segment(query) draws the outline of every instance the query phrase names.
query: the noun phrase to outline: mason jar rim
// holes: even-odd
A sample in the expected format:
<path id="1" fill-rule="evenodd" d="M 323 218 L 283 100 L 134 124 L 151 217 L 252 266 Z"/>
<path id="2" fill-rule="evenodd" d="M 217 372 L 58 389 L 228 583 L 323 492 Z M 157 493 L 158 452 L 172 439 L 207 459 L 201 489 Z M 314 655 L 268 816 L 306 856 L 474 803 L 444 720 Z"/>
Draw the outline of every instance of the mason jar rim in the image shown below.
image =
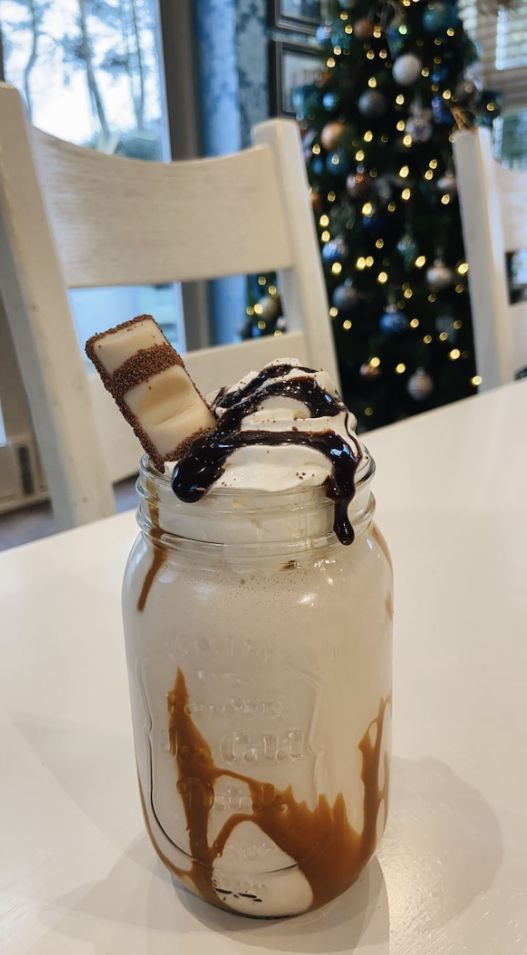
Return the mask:
<path id="1" fill-rule="evenodd" d="M 281 491 L 263 491 L 259 489 L 214 487 L 195 503 L 183 503 L 173 493 L 169 475 L 156 470 L 146 454 L 142 459 L 137 486 L 140 502 L 137 517 L 141 530 L 155 546 L 160 544 L 171 549 L 190 546 L 217 552 L 227 548 L 248 554 L 287 553 L 293 554 L 305 550 L 314 550 L 334 543 L 341 546 L 335 533 L 333 514 L 336 503 L 326 495 L 323 485 L 302 484 Z M 369 485 L 375 471 L 375 463 L 367 451 L 359 465 L 356 492 L 350 504 L 349 515 L 356 537 L 366 527 L 373 516 L 375 501 Z"/>
<path id="2" fill-rule="evenodd" d="M 258 496 L 269 504 L 271 499 L 275 500 L 279 498 L 289 501 L 297 497 L 306 497 L 320 496 L 327 501 L 330 506 L 335 503 L 324 494 L 323 483 L 317 484 L 306 483 L 279 490 L 269 490 L 261 488 L 212 486 L 203 497 L 218 503 L 222 500 L 226 502 L 242 497 Z M 145 453 L 140 460 L 139 477 L 143 475 L 159 483 L 163 489 L 171 490 L 171 475 L 154 467 L 149 456 Z M 366 452 L 357 469 L 356 491 L 363 487 L 375 476 L 376 464 L 370 453 L 361 445 Z M 199 506 L 199 501 L 189 507 Z"/>

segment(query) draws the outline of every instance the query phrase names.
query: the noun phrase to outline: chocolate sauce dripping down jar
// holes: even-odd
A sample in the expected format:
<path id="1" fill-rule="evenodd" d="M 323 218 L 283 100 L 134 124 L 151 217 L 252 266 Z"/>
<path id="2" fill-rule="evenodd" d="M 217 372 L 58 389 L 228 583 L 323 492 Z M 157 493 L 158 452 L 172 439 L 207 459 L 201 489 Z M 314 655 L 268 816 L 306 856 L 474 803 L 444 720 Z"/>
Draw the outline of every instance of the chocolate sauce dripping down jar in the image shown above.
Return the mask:
<path id="1" fill-rule="evenodd" d="M 158 473 L 144 458 L 138 483 L 140 532 L 129 557 L 123 588 L 123 609 L 139 790 L 147 830 L 155 851 L 180 884 L 215 906 L 252 917 L 293 916 L 326 904 L 352 885 L 373 853 L 384 828 L 388 806 L 391 699 L 392 570 L 387 546 L 374 521 L 373 460 L 353 450 L 339 471 L 328 456 L 329 476 L 325 486 L 302 485 L 280 493 L 236 490 L 210 478 L 210 468 L 222 468 L 240 437 L 240 404 L 246 413 L 259 395 L 254 388 L 237 395 L 219 415 L 215 438 L 189 449 L 197 458 L 173 473 L 184 501 L 174 494 L 169 476 Z M 324 426 L 317 439 L 328 448 L 336 443 L 330 419 L 343 409 L 339 399 L 323 399 L 314 388 L 305 397 L 314 418 L 319 399 Z M 270 389 L 285 385 L 276 379 L 263 384 Z M 190 480 L 200 464 L 202 482 Z"/>

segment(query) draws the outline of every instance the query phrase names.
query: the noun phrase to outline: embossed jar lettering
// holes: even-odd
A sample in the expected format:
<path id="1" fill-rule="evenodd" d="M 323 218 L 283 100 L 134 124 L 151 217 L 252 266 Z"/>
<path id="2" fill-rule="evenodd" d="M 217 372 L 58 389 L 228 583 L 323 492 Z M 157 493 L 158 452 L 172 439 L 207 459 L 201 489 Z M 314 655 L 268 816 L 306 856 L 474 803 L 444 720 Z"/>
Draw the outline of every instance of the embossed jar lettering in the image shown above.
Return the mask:
<path id="1" fill-rule="evenodd" d="M 304 752 L 304 734 L 298 730 L 292 730 L 281 735 L 270 733 L 256 733 L 250 734 L 236 730 L 221 738 L 220 751 L 222 757 L 226 762 L 231 763 L 242 760 L 249 762 L 255 762 L 263 760 L 295 760 L 301 758 Z"/>

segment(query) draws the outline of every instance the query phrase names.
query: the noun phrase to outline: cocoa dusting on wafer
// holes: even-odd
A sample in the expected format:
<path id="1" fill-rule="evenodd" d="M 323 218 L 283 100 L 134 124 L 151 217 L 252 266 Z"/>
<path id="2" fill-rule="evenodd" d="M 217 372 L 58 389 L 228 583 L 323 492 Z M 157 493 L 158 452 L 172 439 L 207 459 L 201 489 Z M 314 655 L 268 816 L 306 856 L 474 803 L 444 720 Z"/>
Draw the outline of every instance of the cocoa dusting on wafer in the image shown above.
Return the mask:
<path id="1" fill-rule="evenodd" d="M 176 365 L 184 367 L 182 359 L 169 343 L 165 345 L 155 345 L 148 349 L 142 349 L 128 359 L 119 366 L 112 376 L 112 392 L 115 398 L 124 396 L 125 393 L 138 385 L 147 381 L 150 377 Z"/>

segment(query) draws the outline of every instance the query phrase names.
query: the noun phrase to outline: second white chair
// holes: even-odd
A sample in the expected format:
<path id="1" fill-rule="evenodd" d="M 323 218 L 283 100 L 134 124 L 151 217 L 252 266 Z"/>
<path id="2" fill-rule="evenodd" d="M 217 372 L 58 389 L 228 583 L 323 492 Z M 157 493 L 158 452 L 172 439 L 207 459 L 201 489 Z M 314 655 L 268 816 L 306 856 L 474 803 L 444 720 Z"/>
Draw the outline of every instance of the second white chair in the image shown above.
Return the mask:
<path id="1" fill-rule="evenodd" d="M 527 248 L 527 173 L 505 169 L 494 159 L 491 135 L 487 129 L 460 132 L 455 136 L 454 149 L 466 253 L 469 266 L 469 280 L 478 375 L 482 378 L 481 389 L 488 389 L 512 380 L 516 370 L 527 364 L 527 302 L 510 303 L 505 254 Z"/>

